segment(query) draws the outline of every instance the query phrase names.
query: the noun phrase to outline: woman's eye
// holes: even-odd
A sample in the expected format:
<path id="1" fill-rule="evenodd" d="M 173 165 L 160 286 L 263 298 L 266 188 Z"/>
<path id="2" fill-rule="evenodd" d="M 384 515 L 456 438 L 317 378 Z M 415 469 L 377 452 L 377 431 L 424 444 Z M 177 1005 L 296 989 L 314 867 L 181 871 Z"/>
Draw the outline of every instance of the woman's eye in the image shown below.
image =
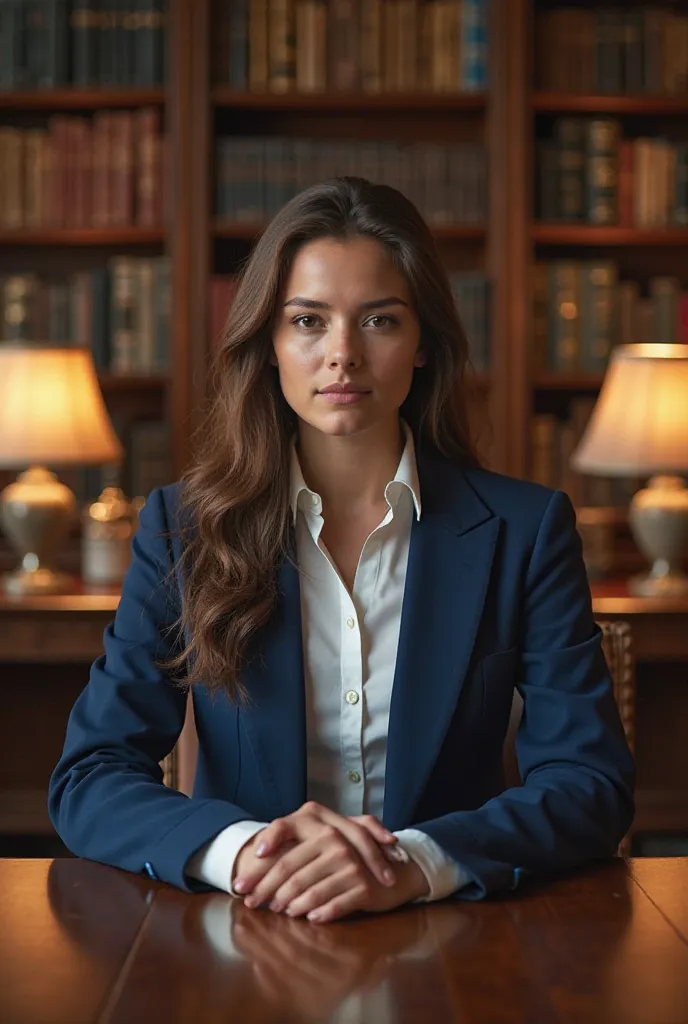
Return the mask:
<path id="1" fill-rule="evenodd" d="M 382 329 L 397 324 L 398 322 L 395 317 L 388 315 L 376 315 L 368 320 L 366 323 L 378 329 Z"/>
<path id="2" fill-rule="evenodd" d="M 293 318 L 292 323 L 296 326 L 301 327 L 307 330 L 311 330 L 318 326 L 320 318 L 314 315 L 303 314 Z"/>

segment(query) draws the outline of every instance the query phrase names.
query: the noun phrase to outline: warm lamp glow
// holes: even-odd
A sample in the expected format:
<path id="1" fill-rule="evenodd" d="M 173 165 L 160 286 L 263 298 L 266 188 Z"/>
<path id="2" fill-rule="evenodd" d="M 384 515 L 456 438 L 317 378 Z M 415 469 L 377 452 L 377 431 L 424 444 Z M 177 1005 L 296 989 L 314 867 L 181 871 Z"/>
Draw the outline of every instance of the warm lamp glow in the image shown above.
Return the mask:
<path id="1" fill-rule="evenodd" d="M 622 476 L 646 476 L 670 473 L 682 475 L 688 472 L 688 345 L 636 344 L 620 346 L 613 350 L 602 388 L 588 427 L 572 459 L 572 465 L 578 472 Z"/>
<path id="2" fill-rule="evenodd" d="M 100 464 L 120 461 L 124 452 L 109 420 L 90 351 L 84 348 L 66 348 L 0 343 L 0 466 L 21 468 L 30 465 L 67 465 Z"/>

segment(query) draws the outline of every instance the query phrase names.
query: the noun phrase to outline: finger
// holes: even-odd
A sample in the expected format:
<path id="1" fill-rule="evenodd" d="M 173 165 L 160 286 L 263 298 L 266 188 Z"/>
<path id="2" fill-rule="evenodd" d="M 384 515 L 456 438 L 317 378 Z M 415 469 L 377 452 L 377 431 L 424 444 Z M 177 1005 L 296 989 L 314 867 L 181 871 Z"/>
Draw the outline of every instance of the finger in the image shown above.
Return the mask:
<path id="1" fill-rule="evenodd" d="M 254 857 L 252 866 L 243 868 L 241 875 L 237 875 L 232 884 L 234 891 L 243 896 L 249 895 L 283 854 L 278 851 L 274 856 L 263 858 L 257 862 Z M 290 841 L 287 843 L 283 843 L 280 849 L 285 851 L 295 847 L 295 842 Z"/>
<path id="2" fill-rule="evenodd" d="M 296 872 L 302 869 L 321 855 L 321 849 L 313 842 L 302 842 L 286 853 L 274 860 L 269 869 L 254 886 L 250 894 L 243 902 L 250 910 L 273 900 L 278 890 Z"/>
<path id="3" fill-rule="evenodd" d="M 256 857 L 262 857 L 269 856 L 275 853 L 286 840 L 295 838 L 295 832 L 294 827 L 290 821 L 286 818 L 277 818 L 260 833 L 260 838 L 256 850 Z"/>
<path id="4" fill-rule="evenodd" d="M 391 832 L 373 815 L 362 815 L 358 816 L 353 816 L 349 819 L 365 828 L 377 842 L 393 845 L 398 842 L 397 837 Z"/>
<path id="5" fill-rule="evenodd" d="M 308 916 L 310 921 L 310 914 L 329 904 L 335 898 L 348 898 L 352 906 L 368 902 L 368 889 L 362 880 L 359 872 L 346 869 L 337 873 L 329 875 L 321 881 L 311 886 L 299 896 L 290 902 L 286 911 L 289 917 Z"/>
<path id="6" fill-rule="evenodd" d="M 384 854 L 367 829 L 356 822 L 350 819 L 331 811 L 327 811 L 324 816 L 324 820 L 340 831 L 356 850 L 365 865 L 379 882 L 387 887 L 393 886 L 396 881 L 396 876 Z"/>
<path id="7" fill-rule="evenodd" d="M 308 912 L 306 916 L 308 921 L 320 923 L 330 922 L 339 919 L 357 911 L 366 909 L 369 904 L 369 897 L 365 886 L 357 889 L 351 889 L 336 895 L 327 902 Z"/>

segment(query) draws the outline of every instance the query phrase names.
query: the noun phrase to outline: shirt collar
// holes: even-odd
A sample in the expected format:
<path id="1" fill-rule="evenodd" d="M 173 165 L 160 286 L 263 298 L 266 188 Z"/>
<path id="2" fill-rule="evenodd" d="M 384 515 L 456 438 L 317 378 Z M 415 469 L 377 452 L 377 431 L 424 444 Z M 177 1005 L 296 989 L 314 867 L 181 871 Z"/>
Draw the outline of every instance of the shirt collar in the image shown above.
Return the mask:
<path id="1" fill-rule="evenodd" d="M 395 494 L 406 488 L 413 498 L 417 519 L 421 516 L 421 500 L 414 441 L 410 426 L 403 420 L 401 420 L 405 435 L 405 445 L 394 477 L 385 487 L 385 497 L 392 508 Z M 312 511 L 320 513 L 323 507 L 320 495 L 310 489 L 305 482 L 296 449 L 296 435 L 293 436 L 291 446 L 290 485 L 290 505 L 295 523 L 300 502 L 307 502 Z"/>

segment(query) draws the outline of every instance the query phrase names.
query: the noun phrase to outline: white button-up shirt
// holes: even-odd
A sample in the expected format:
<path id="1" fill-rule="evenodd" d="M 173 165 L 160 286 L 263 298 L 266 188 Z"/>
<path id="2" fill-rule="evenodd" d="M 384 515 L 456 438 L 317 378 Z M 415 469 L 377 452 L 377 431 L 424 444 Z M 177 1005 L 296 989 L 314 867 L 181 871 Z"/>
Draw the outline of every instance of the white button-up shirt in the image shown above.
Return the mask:
<path id="1" fill-rule="evenodd" d="M 320 537 L 324 525 L 321 497 L 306 485 L 294 445 L 291 457 L 291 499 L 299 564 L 307 723 L 307 794 L 311 798 L 348 817 L 368 813 L 382 819 L 388 727 L 413 516 L 421 517 L 421 499 L 412 433 L 404 423 L 406 443 L 395 476 L 384 488 L 389 511 L 363 544 L 351 594 Z M 228 827 L 190 859 L 185 870 L 192 876 L 230 893 L 234 859 L 243 845 L 267 823 L 244 821 Z M 427 835 L 416 828 L 397 831 L 398 845 L 418 863 L 429 882 L 429 900 L 441 899 L 469 881 L 461 868 Z"/>

